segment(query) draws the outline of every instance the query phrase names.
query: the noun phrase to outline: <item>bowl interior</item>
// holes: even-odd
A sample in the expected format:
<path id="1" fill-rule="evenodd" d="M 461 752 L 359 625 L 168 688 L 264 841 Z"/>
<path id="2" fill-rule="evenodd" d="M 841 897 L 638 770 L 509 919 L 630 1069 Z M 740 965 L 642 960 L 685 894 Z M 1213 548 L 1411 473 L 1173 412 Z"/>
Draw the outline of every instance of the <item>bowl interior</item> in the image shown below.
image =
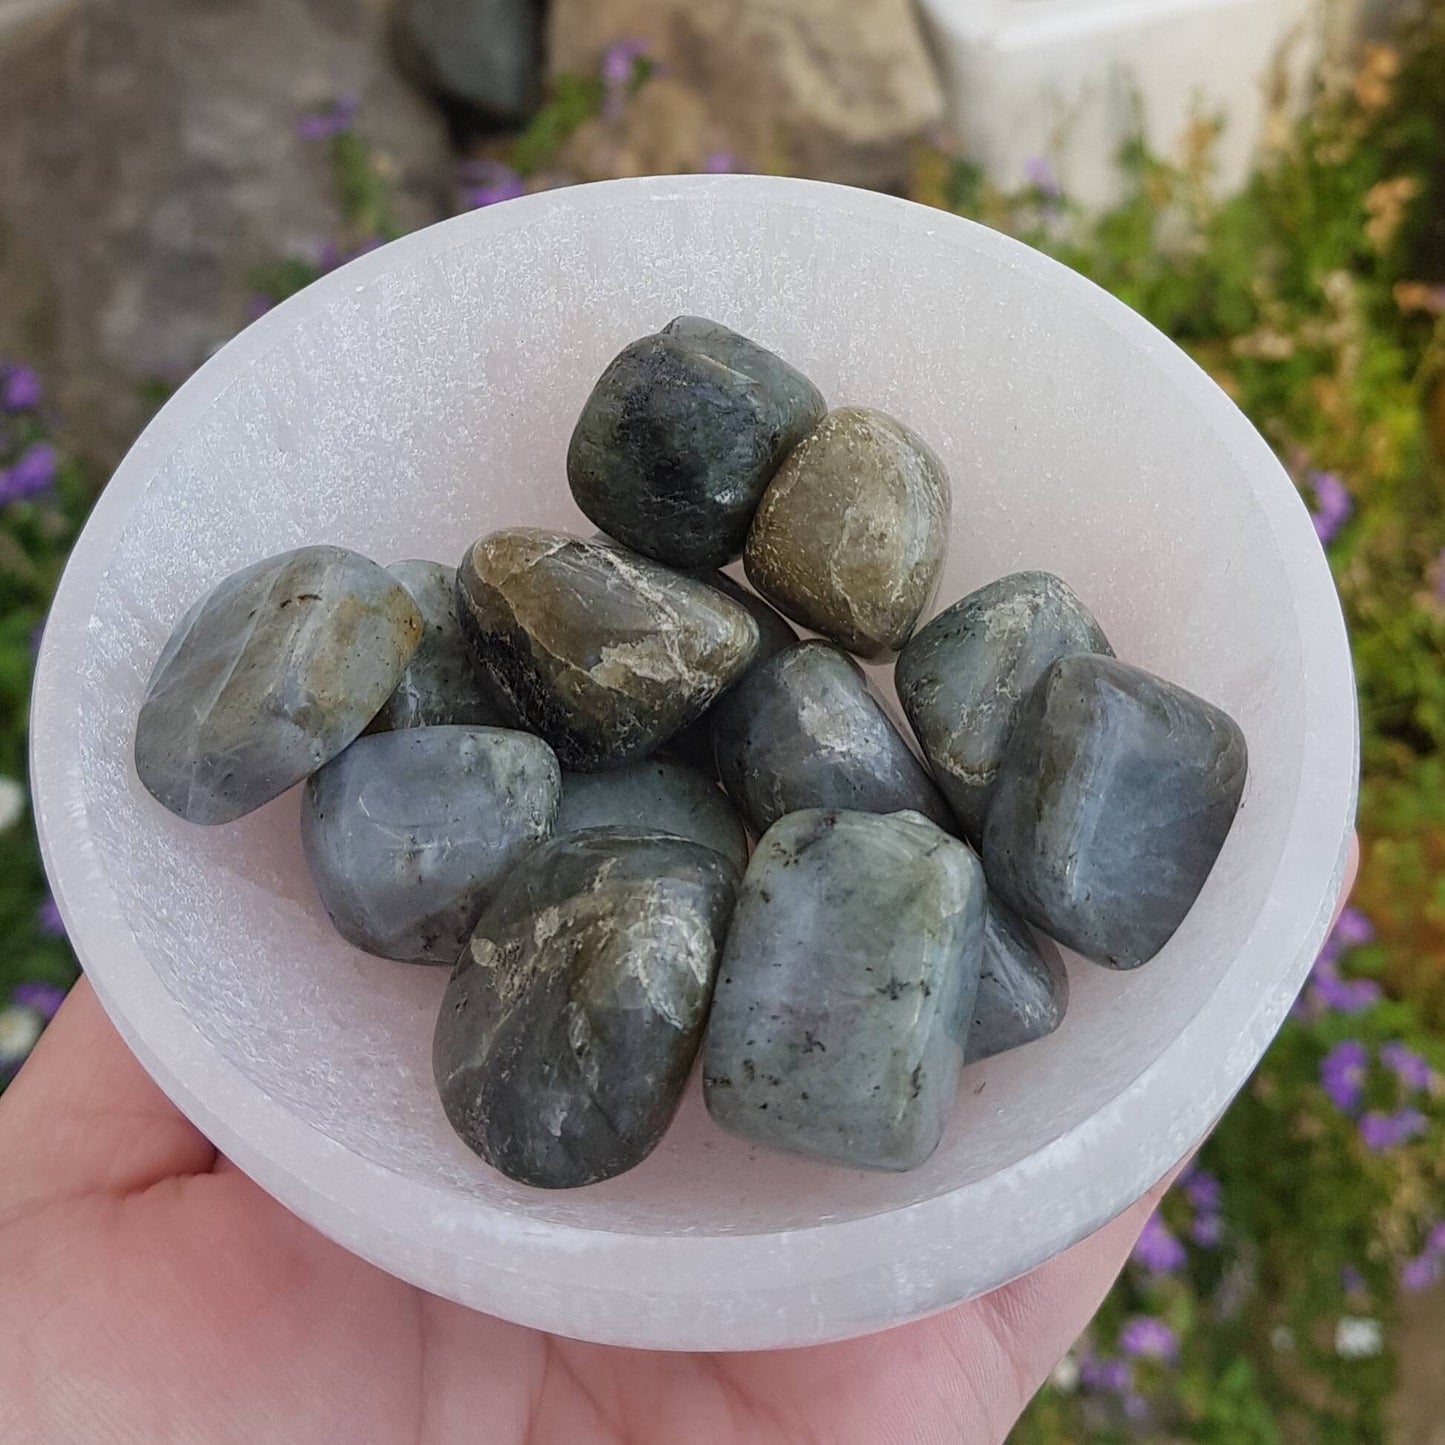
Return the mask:
<path id="1" fill-rule="evenodd" d="M 1228 402 L 1159 336 L 1078 278 L 981 229 L 879 197 L 801 183 L 744 179 L 627 183 L 538 198 L 447 224 L 363 259 L 262 320 L 186 387 L 120 470 L 73 565 L 56 615 L 74 629 L 69 667 L 50 656 L 37 708 L 53 707 L 77 740 L 79 765 L 47 796 L 50 863 L 85 962 L 134 1043 L 148 1028 L 118 970 L 107 908 L 187 1026 L 185 1047 L 204 1064 L 149 1059 L 186 1105 L 225 1125 L 248 1167 L 266 1158 L 266 1114 L 315 1131 L 317 1175 L 290 1161 L 291 1201 L 340 1234 L 314 1200 L 365 1214 L 365 1201 L 337 1200 L 326 1162 L 345 1155 L 420 1190 L 429 1218 L 386 1222 L 392 1234 L 434 1230 L 424 1257 L 483 1256 L 499 1220 L 525 1243 L 563 1225 L 602 1237 L 711 1238 L 782 1234 L 886 1216 L 949 1195 L 986 1209 L 989 1185 L 1034 1160 L 1028 1205 L 1014 1221 L 1038 1259 L 1082 1233 L 1081 1190 L 1098 1224 L 1177 1159 L 1241 1083 L 1306 969 L 1351 809 L 1348 665 L 1327 575 L 1287 478 Z M 1094 609 L 1122 657 L 1156 670 L 1232 711 L 1248 738 L 1252 770 L 1243 809 L 1202 898 L 1163 955 L 1137 974 L 1116 974 L 1071 959 L 1072 1007 L 1055 1038 L 968 1070 L 945 1144 L 920 1171 L 894 1176 L 845 1171 L 755 1150 L 709 1125 L 696 1081 L 664 1146 L 634 1173 L 584 1191 L 548 1195 L 511 1184 L 473 1158 L 447 1128 L 429 1076 L 430 1035 L 445 976 L 370 959 L 333 934 L 301 862 L 295 793 L 232 827 L 204 830 L 173 819 L 141 790 L 130 760 L 134 721 L 150 664 L 188 602 L 240 565 L 305 542 L 338 542 L 386 562 L 419 556 L 453 563 L 481 532 L 520 522 L 591 532 L 569 498 L 563 463 L 570 429 L 596 375 L 622 345 L 683 311 L 713 316 L 763 341 L 808 371 L 832 402 L 891 410 L 934 444 L 954 479 L 953 537 L 940 605 L 1012 569 L 1045 568 L 1061 574 Z M 1168 1118 L 1120 1118 L 1082 1164 L 1071 1143 L 1165 1057 L 1231 975 L 1241 1028 L 1188 1083 Z M 1340 775 L 1301 839 L 1302 774 L 1332 748 Z M 1005 1260 L 975 1261 L 954 1294 L 1007 1278 Z M 85 896 L 58 837 L 63 825 L 86 855 Z M 198 1100 L 209 1072 L 224 1073 L 230 1092 Z M 878 1322 L 927 1300 L 880 1300 Z M 358 1246 L 391 1265 L 382 1232 Z M 1288 847 L 1308 846 L 1305 862 L 1286 869 Z"/>

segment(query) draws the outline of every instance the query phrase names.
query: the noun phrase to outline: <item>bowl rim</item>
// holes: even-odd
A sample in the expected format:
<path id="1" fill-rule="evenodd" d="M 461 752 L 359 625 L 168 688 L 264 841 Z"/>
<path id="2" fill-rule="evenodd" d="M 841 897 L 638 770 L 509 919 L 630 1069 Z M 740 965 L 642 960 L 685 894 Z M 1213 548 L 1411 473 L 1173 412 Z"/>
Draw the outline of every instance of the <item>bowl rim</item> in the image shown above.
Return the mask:
<path id="1" fill-rule="evenodd" d="M 1202 1139 L 1259 1060 L 1304 981 L 1329 928 L 1347 860 L 1358 790 L 1359 729 L 1348 640 L 1332 578 L 1298 491 L 1259 434 L 1211 378 L 1151 324 L 1085 278 L 1020 242 L 962 218 L 890 196 L 821 182 L 757 176 L 662 177 L 604 182 L 541 193 L 444 221 L 361 257 L 273 309 L 205 363 L 154 418 L 114 473 L 70 555 L 47 622 L 32 693 L 30 762 L 35 814 L 45 868 L 76 954 L 123 1039 L 169 1098 L 218 1148 L 280 1202 L 358 1255 L 421 1288 L 528 1326 L 605 1343 L 659 1349 L 733 1349 L 805 1345 L 854 1336 L 931 1313 L 1022 1276 L 1132 1206 Z M 113 547 L 154 476 L 197 418 L 308 315 L 329 309 L 381 278 L 487 236 L 545 224 L 554 216 L 617 206 L 680 204 L 733 190 L 741 205 L 841 210 L 909 234 L 952 230 L 972 252 L 1029 272 L 1065 306 L 1082 307 L 1122 336 L 1187 395 L 1251 482 L 1253 497 L 1284 558 L 1301 655 L 1306 719 L 1352 714 L 1352 751 L 1337 742 L 1342 730 L 1307 724 L 1292 817 L 1277 866 L 1319 881 L 1314 914 L 1276 904 L 1271 889 L 1247 940 L 1206 1001 L 1152 1062 L 1100 1109 L 1036 1151 L 979 1180 L 898 1208 L 771 1233 L 643 1234 L 568 1224 L 537 1225 L 502 1207 L 472 1200 L 459 1212 L 455 1196 L 353 1153 L 263 1091 L 213 1046 L 151 968 L 127 924 L 91 833 L 79 745 L 80 690 L 89 626 Z M 986 1265 L 938 1245 L 968 1232 L 972 1200 L 982 1186 L 1020 1200 L 1101 1152 L 1114 1164 L 1044 1230 L 995 1230 Z M 445 1217 L 431 1242 L 398 1234 L 389 1219 Z M 1272 977 L 1241 977 L 1243 954 L 1279 961 Z M 878 1247 L 878 1217 L 889 1219 L 888 1248 Z"/>

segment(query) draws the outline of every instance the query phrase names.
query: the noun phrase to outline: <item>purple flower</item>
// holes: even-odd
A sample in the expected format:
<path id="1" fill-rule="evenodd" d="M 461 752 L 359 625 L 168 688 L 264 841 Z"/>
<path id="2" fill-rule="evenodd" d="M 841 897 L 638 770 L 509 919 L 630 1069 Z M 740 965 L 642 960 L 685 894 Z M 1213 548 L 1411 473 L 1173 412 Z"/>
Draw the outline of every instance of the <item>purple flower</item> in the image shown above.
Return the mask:
<path id="1" fill-rule="evenodd" d="M 1173 1274 L 1183 1267 L 1186 1257 L 1183 1245 L 1156 1214 L 1148 1220 L 1132 1253 L 1132 1259 L 1150 1274 Z"/>
<path id="2" fill-rule="evenodd" d="M 35 443 L 28 448 L 8 471 L 0 471 L 0 504 L 14 502 L 32 497 L 48 489 L 53 483 L 58 467 L 58 456 L 54 447 L 48 443 Z"/>
<path id="3" fill-rule="evenodd" d="M 1433 1073 L 1428 1063 L 1419 1055 L 1399 1041 L 1392 1041 L 1381 1046 L 1379 1053 L 1380 1062 L 1388 1069 L 1408 1088 L 1415 1090 L 1427 1090 L 1432 1087 Z"/>
<path id="4" fill-rule="evenodd" d="M 1026 183 L 1051 200 L 1056 200 L 1061 196 L 1062 190 L 1051 162 L 1047 157 L 1036 156 L 1029 159 L 1025 166 L 1025 175 Z"/>
<path id="5" fill-rule="evenodd" d="M 730 174 L 737 173 L 740 169 L 735 156 L 728 152 L 718 151 L 710 154 L 705 160 L 703 166 L 704 173 L 711 174 Z"/>
<path id="6" fill-rule="evenodd" d="M 1359 1270 L 1352 1266 L 1344 1266 L 1341 1270 L 1340 1275 L 1341 1289 L 1348 1294 L 1363 1294 L 1366 1289 L 1366 1283 L 1363 1276 Z"/>
<path id="7" fill-rule="evenodd" d="M 1086 1389 L 1100 1393 L 1122 1394 L 1132 1388 L 1133 1378 L 1132 1366 L 1126 1361 L 1113 1359 L 1102 1359 L 1089 1354 L 1080 1361 L 1080 1381 Z"/>
<path id="8" fill-rule="evenodd" d="M 1312 515 L 1317 535 L 1322 544 L 1329 544 L 1352 515 L 1353 503 L 1347 490 L 1336 473 L 1310 472 L 1307 477 L 1315 499 L 1316 508 Z"/>
<path id="9" fill-rule="evenodd" d="M 1310 998 L 1324 1010 L 1352 1017 L 1364 1012 L 1378 1003 L 1382 995 L 1379 985 L 1371 979 L 1342 979 L 1333 965 L 1325 965 L 1317 969 L 1311 985 Z"/>
<path id="10" fill-rule="evenodd" d="M 27 982 L 17 985 L 12 991 L 11 1002 L 14 1006 L 28 1008 L 48 1021 L 54 1017 L 66 995 L 66 990 L 54 985 L 38 982 Z"/>
<path id="11" fill-rule="evenodd" d="M 1374 1110 L 1360 1120 L 1359 1131 L 1366 1148 L 1375 1153 L 1383 1153 L 1400 1146 L 1423 1133 L 1427 1127 L 1427 1119 L 1417 1110 L 1403 1109 L 1393 1114 L 1385 1114 Z"/>
<path id="12" fill-rule="evenodd" d="M 604 90 L 603 113 L 613 118 L 621 112 L 638 73 L 638 64 L 650 56 L 647 42 L 632 37 L 614 41 L 603 53 L 600 69 Z"/>
<path id="13" fill-rule="evenodd" d="M 37 925 L 43 934 L 61 939 L 66 936 L 66 930 L 57 905 L 53 897 L 48 894 L 37 910 Z"/>
<path id="14" fill-rule="evenodd" d="M 331 139 L 352 130 L 360 107 L 359 96 L 345 95 L 336 100 L 329 109 L 303 115 L 298 123 L 298 131 L 302 138 L 309 140 L 320 140 Z"/>
<path id="15" fill-rule="evenodd" d="M 1173 1362 L 1178 1357 L 1178 1342 L 1174 1331 L 1162 1321 L 1151 1316 L 1144 1315 L 1134 1317 L 1127 1321 L 1121 1331 L 1119 1345 L 1123 1355 L 1136 1359 L 1149 1359 Z"/>
<path id="16" fill-rule="evenodd" d="M 1445 1264 L 1438 1255 L 1427 1252 L 1406 1262 L 1401 1268 L 1399 1278 L 1401 1289 L 1411 1293 L 1420 1293 L 1432 1287 L 1445 1273 Z"/>
<path id="17" fill-rule="evenodd" d="M 521 177 L 509 167 L 495 162 L 484 162 L 467 168 L 463 175 L 474 183 L 463 189 L 461 196 L 463 206 L 470 209 L 478 209 L 521 197 L 527 194 L 527 188 Z"/>
<path id="18" fill-rule="evenodd" d="M 1331 934 L 1332 939 L 1337 940 L 1343 948 L 1350 949 L 1366 945 L 1375 939 L 1375 930 L 1369 919 L 1356 908 L 1346 907 L 1342 912 Z"/>
<path id="19" fill-rule="evenodd" d="M 1358 1108 L 1363 1100 L 1363 1091 L 1369 1064 L 1369 1055 L 1363 1044 L 1356 1040 L 1347 1040 L 1335 1046 L 1320 1063 L 1320 1078 L 1322 1087 L 1336 1108 L 1345 1113 L 1351 1113 Z"/>
<path id="20" fill-rule="evenodd" d="M 1445 1255 L 1445 1220 L 1433 1227 L 1426 1243 L 1426 1250 L 1431 1253 Z"/>
<path id="21" fill-rule="evenodd" d="M 39 406 L 43 398 L 43 389 L 37 373 L 27 366 L 17 364 L 0 370 L 0 410 L 12 413 L 33 410 Z"/>
<path id="22" fill-rule="evenodd" d="M 1125 1395 L 1123 1403 L 1124 1414 L 1129 1420 L 1137 1422 L 1146 1419 L 1149 1413 L 1148 1401 L 1141 1395 L 1131 1391 Z"/>
<path id="23" fill-rule="evenodd" d="M 1218 1213 L 1199 1213 L 1193 1222 L 1190 1233 L 1191 1240 L 1200 1248 L 1211 1249 L 1216 1248 L 1221 1242 L 1224 1230 L 1223 1217 Z"/>
<path id="24" fill-rule="evenodd" d="M 245 311 L 248 324 L 259 319 L 275 307 L 276 303 L 273 298 L 258 292 L 253 292 L 248 296 Z"/>
<path id="25" fill-rule="evenodd" d="M 1185 1178 L 1182 1185 L 1183 1193 L 1195 1210 L 1202 1212 L 1218 1212 L 1222 1206 L 1222 1188 L 1217 1177 L 1207 1171 L 1201 1169 L 1192 1171 Z"/>

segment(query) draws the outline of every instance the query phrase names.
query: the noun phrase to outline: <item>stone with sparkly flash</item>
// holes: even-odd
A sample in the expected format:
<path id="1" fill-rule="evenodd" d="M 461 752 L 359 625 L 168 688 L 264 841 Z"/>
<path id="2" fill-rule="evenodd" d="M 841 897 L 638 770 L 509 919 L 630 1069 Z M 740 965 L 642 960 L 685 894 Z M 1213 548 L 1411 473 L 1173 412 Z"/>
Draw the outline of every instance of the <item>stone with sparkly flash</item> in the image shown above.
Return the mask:
<path id="1" fill-rule="evenodd" d="M 509 1178 L 544 1189 L 574 1188 L 614 1177 L 639 1164 L 658 1145 L 678 1106 L 702 1037 L 720 949 L 737 893 L 738 873 L 718 852 L 683 839 L 620 829 L 599 829 L 553 838 L 518 869 L 482 917 L 445 993 L 434 1037 L 434 1073 L 446 1116 L 465 1144 Z"/>
<path id="2" fill-rule="evenodd" d="M 991 885 L 1024 918 L 1068 947 L 1104 965 L 1122 969 L 1138 967 L 1158 954 L 1185 919 L 1217 860 L 1242 799 L 1247 773 L 1247 746 L 1239 726 L 1218 707 L 1137 667 L 1100 656 L 1079 654 L 1054 661 L 1025 702 L 1000 768 L 984 834 L 983 858 Z"/>
<path id="3" fill-rule="evenodd" d="M 330 546 L 309 546 L 262 561 L 227 578 L 190 610 L 173 632 L 152 671 L 137 723 L 133 756 L 141 782 L 162 805 L 187 821 L 204 824 L 228 823 L 260 807 L 311 775 L 356 739 L 393 692 L 422 635 L 422 618 L 411 596 L 394 576 L 358 553 Z"/>
<path id="4" fill-rule="evenodd" d="M 538 529 L 520 528 L 491 533 L 471 547 L 458 572 L 458 606 L 463 626 L 505 722 L 543 736 L 570 771 L 596 771 L 641 759 L 699 716 L 748 668 L 758 647 L 759 628 L 747 609 L 719 591 L 623 549 Z"/>
<path id="5" fill-rule="evenodd" d="M 754 852 L 725 948 L 703 1055 L 706 1105 L 718 1124 L 756 1142 L 854 1167 L 904 1171 L 922 1164 L 936 1149 L 957 1091 L 966 1028 L 979 984 L 986 892 L 982 870 L 972 851 L 917 813 L 886 815 L 812 810 L 790 814 L 772 827 Z"/>

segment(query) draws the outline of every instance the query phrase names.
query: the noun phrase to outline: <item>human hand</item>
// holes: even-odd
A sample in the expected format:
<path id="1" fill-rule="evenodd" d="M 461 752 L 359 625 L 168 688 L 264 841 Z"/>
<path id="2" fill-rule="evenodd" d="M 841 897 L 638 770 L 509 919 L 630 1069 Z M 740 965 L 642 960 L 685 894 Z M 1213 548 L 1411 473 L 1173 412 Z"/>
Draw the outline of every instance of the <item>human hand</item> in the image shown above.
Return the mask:
<path id="1" fill-rule="evenodd" d="M 210 1445 L 325 1442 L 508 1445 L 718 1445 L 805 1441 L 839 1445 L 986 1445 L 1003 1441 L 1019 1413 L 1093 1315 L 1171 1179 L 1089 1239 L 1016 1283 L 938 1316 L 879 1335 L 835 1345 L 768 1353 L 681 1355 L 613 1349 L 551 1337 L 466 1310 L 394 1279 L 328 1241 L 275 1202 L 215 1151 L 144 1074 L 82 981 L 0 1103 L 0 1440 L 46 1445 L 83 1441 L 120 1445 Z"/>

